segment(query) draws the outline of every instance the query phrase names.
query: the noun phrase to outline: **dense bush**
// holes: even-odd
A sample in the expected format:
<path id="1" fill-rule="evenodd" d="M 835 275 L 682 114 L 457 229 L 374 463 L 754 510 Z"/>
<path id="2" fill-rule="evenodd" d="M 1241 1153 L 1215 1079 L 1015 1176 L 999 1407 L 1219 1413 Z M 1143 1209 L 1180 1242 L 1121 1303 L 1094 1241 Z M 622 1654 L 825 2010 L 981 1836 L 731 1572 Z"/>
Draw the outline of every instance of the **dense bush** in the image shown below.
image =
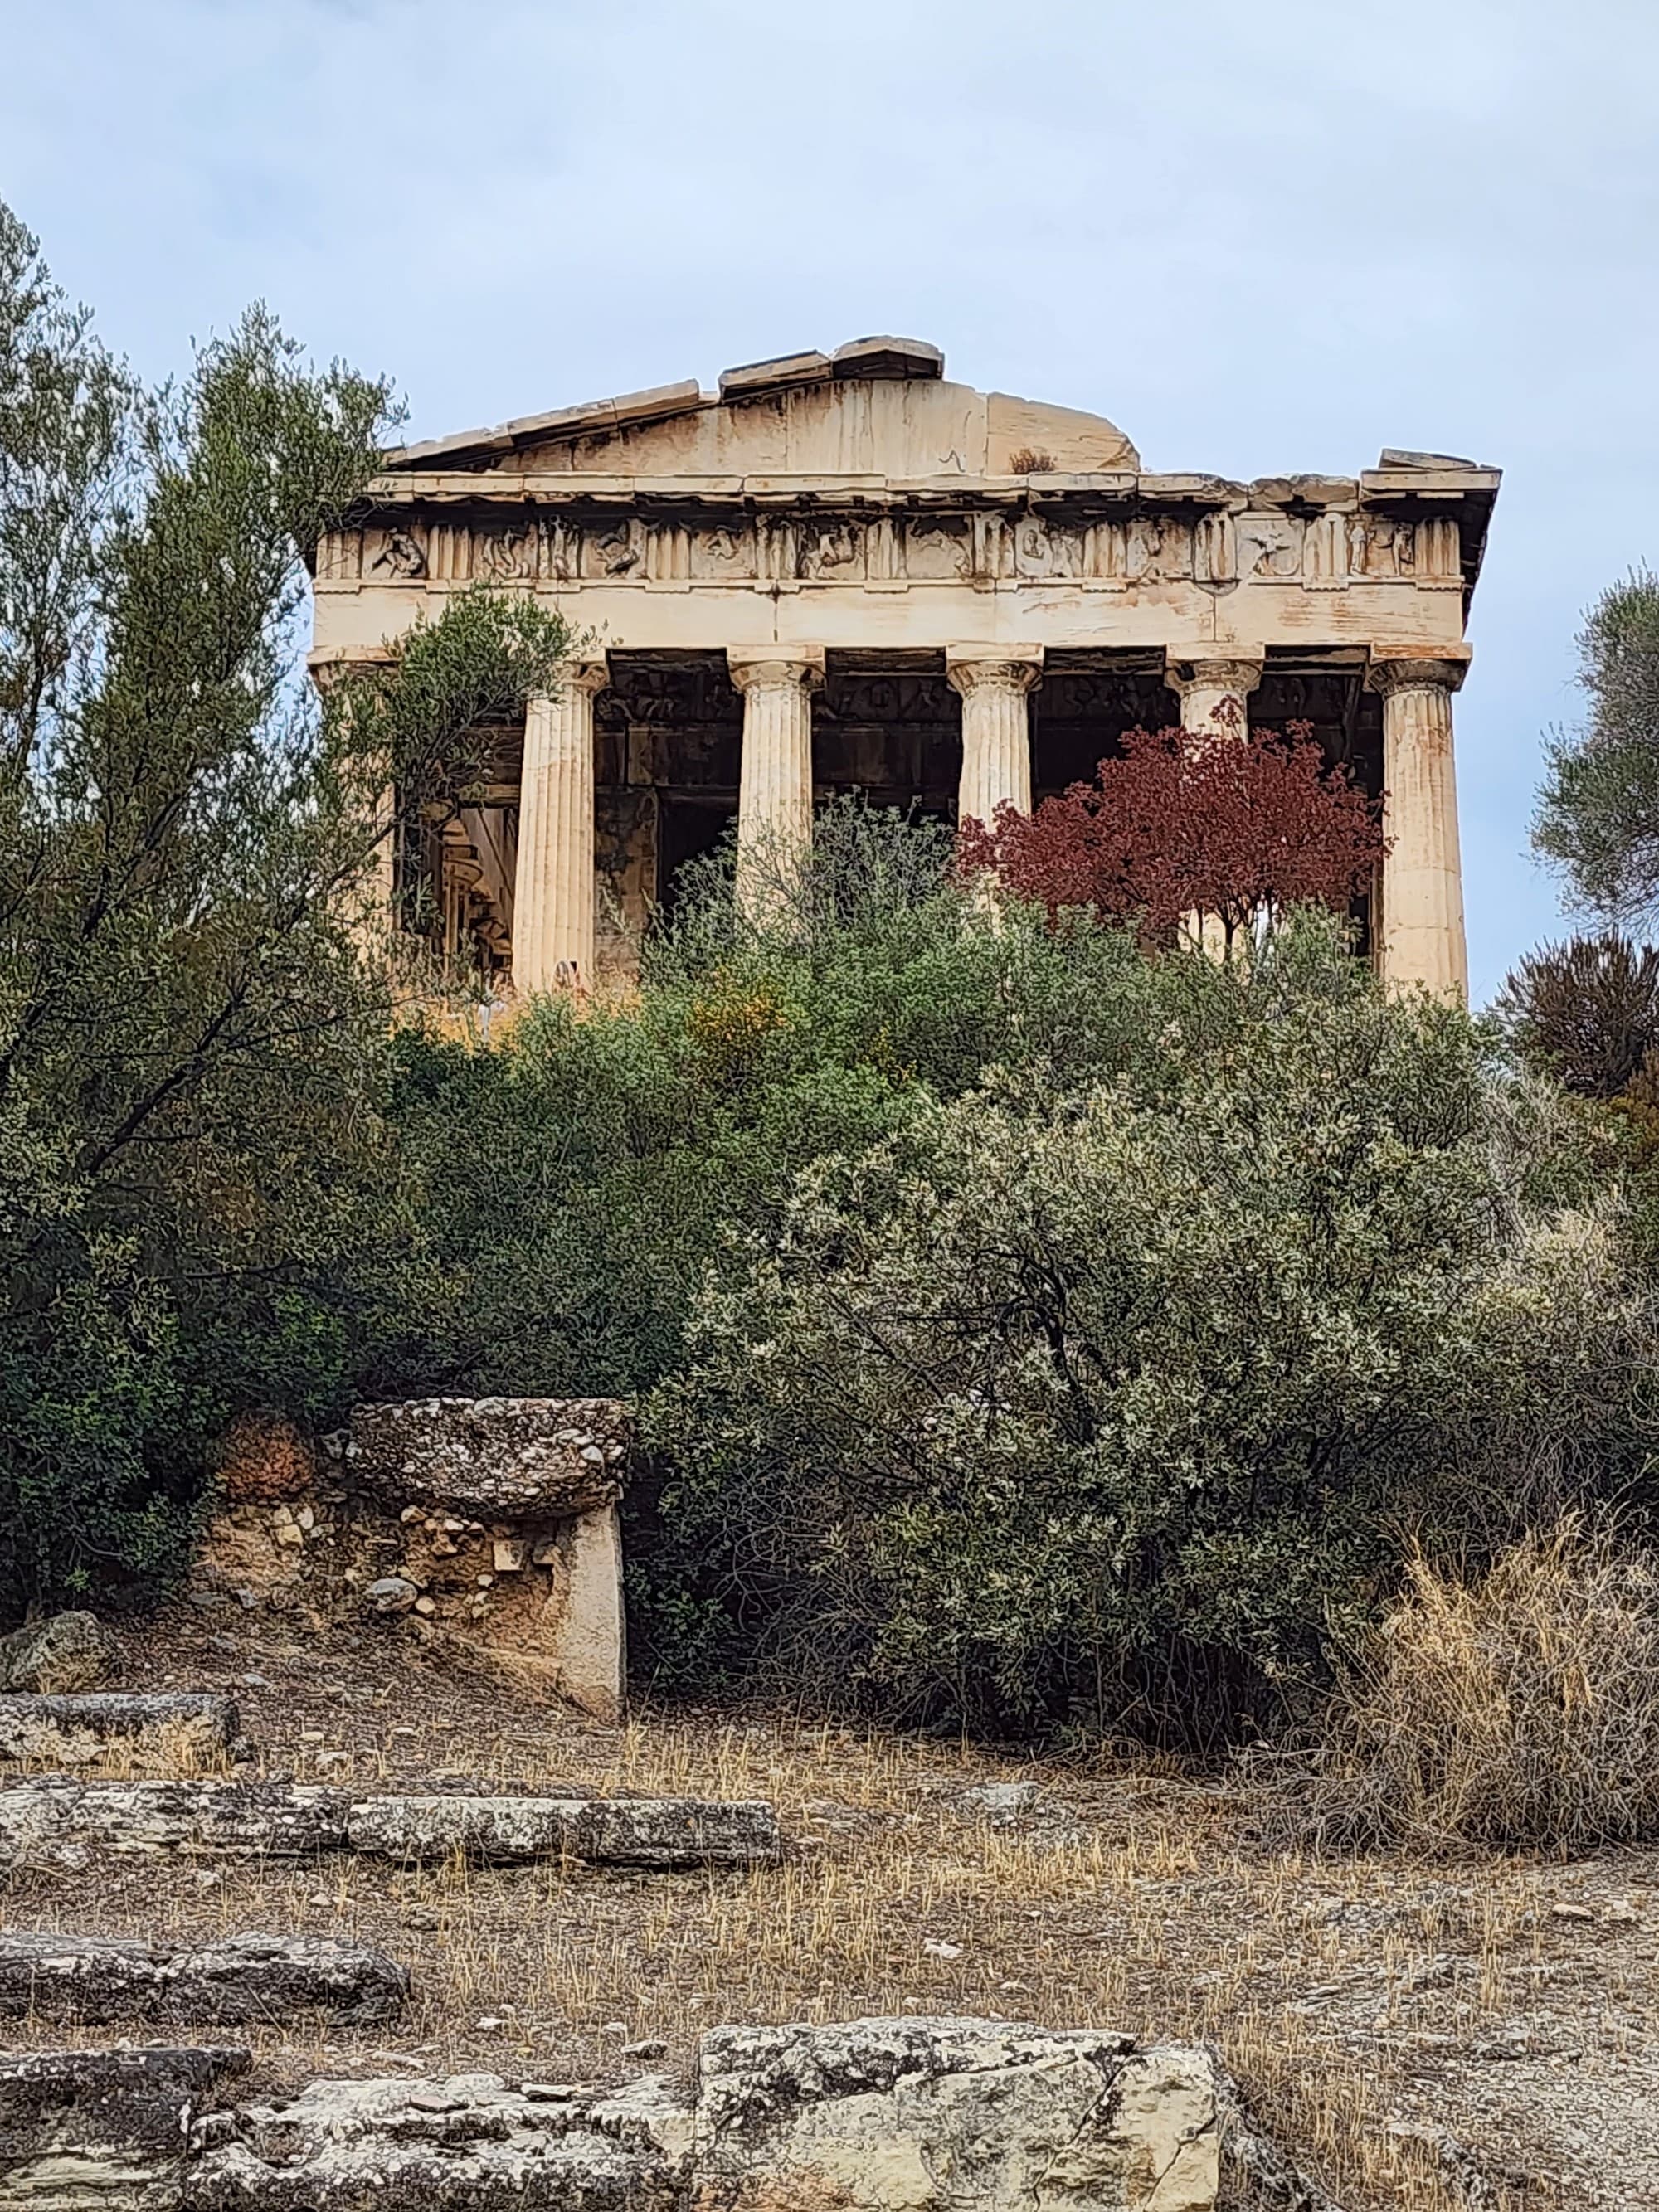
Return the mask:
<path id="1" fill-rule="evenodd" d="M 1659 1042 L 1659 949 L 1640 945 L 1616 931 L 1542 946 L 1523 957 L 1508 976 L 1498 1004 L 1521 1054 L 1582 1096 L 1608 1101 L 1626 1090 Z"/>
<path id="2" fill-rule="evenodd" d="M 1271 1723 L 1297 1701 L 1393 1587 L 1404 1526 L 1481 1540 L 1512 1506 L 1514 1464 L 1547 1465 L 1569 1492 L 1639 1471 L 1654 1436 L 1641 1350 L 1649 1320 L 1587 1121 L 1549 1087 L 1504 1077 L 1490 1033 L 1425 1000 L 1390 1004 L 1328 926 L 1307 918 L 1282 935 L 1249 979 L 1191 955 L 1148 960 L 1109 932 L 1075 932 L 1063 957 L 1088 982 L 1088 1038 L 1042 1042 L 954 1100 L 915 1085 L 878 1141 L 816 1161 L 766 1223 L 740 1224 L 698 1297 L 687 1364 L 650 1401 L 651 1441 L 673 1470 L 663 1510 L 702 1592 L 720 1597 L 733 1651 L 776 1680 L 997 1726 L 1079 1717 L 1190 1742 Z M 992 940 L 1009 974 L 1040 968 L 1053 944 L 1028 914 L 1009 912 Z"/>

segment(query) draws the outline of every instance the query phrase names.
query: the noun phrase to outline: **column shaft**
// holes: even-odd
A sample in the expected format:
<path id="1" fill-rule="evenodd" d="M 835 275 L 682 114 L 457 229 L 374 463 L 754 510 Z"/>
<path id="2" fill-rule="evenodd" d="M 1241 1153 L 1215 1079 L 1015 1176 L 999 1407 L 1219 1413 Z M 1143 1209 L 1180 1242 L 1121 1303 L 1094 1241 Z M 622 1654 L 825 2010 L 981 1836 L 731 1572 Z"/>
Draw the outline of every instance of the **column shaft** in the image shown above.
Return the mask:
<path id="1" fill-rule="evenodd" d="M 958 811 L 958 821 L 975 819 L 991 828 L 999 806 L 1005 804 L 1024 814 L 1032 811 L 1032 784 L 1029 695 L 1042 678 L 1042 647 L 949 647 L 946 653 L 947 680 L 962 697 L 963 748 Z"/>
<path id="2" fill-rule="evenodd" d="M 822 679 L 823 653 L 799 648 L 727 653 L 732 680 L 744 699 L 738 822 L 737 895 L 740 908 L 753 917 L 783 893 L 810 850 L 812 814 L 811 691 Z"/>
<path id="3" fill-rule="evenodd" d="M 1382 973 L 1392 988 L 1423 986 L 1436 995 L 1466 1002 L 1468 983 L 1452 729 L 1451 695 L 1462 682 L 1468 657 L 1384 659 L 1374 660 L 1366 680 L 1382 696 L 1383 717 L 1384 829 L 1391 842 L 1382 868 Z"/>
<path id="4" fill-rule="evenodd" d="M 604 663 L 582 663 L 567 670 L 558 694 L 530 701 L 526 712 L 514 907 L 514 980 L 520 996 L 558 988 L 591 988 L 593 969 L 595 924 L 593 698 L 607 680 Z"/>

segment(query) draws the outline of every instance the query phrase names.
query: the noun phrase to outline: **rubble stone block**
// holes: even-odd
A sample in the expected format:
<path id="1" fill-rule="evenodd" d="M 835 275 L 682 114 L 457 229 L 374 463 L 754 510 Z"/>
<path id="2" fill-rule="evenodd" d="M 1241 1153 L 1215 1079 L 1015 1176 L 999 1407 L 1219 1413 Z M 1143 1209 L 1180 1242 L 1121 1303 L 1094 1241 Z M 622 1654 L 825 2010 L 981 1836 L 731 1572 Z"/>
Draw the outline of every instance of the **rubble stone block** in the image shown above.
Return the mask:
<path id="1" fill-rule="evenodd" d="M 338 2021 L 365 2024 L 392 2018 L 402 2009 L 410 1990 L 409 1971 L 373 1948 L 326 1938 L 246 1933 L 185 1950 L 97 1936 L 0 1932 L 0 2014 L 91 2025 L 125 2021 L 238 2025 L 319 2012 Z"/>
<path id="2" fill-rule="evenodd" d="M 51 1693 L 82 1692 L 97 1686 L 119 1661 L 120 1648 L 113 1634 L 88 1611 L 68 1611 L 23 1627 L 0 1639 L 0 1691 Z"/>
<path id="3" fill-rule="evenodd" d="M 556 1518 L 586 1513 L 613 1504 L 620 1495 L 630 1431 L 627 1414 L 618 1401 L 486 1398 L 441 1398 L 358 1406 L 351 1415 L 344 1455 L 353 1480 L 391 1502 L 417 1504 L 483 1519 Z"/>

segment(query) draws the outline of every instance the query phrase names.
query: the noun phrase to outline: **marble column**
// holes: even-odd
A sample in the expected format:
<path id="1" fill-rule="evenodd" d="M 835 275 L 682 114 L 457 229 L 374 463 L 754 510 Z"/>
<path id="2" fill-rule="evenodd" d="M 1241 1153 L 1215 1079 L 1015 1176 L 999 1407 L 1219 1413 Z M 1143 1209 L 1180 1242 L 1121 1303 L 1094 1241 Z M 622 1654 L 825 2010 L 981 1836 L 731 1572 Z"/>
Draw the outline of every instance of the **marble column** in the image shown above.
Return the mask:
<path id="1" fill-rule="evenodd" d="M 1000 805 L 1005 803 L 1027 814 L 1033 806 L 1029 695 L 1041 680 L 1043 649 L 1039 646 L 998 647 L 956 646 L 946 648 L 946 680 L 961 695 L 963 746 L 957 820 L 977 819 L 990 828 Z"/>
<path id="2" fill-rule="evenodd" d="M 1437 996 L 1466 1002 L 1468 981 L 1452 732 L 1451 696 L 1462 683 L 1468 658 L 1467 648 L 1442 656 L 1375 654 L 1366 680 L 1382 699 L 1383 732 L 1384 829 L 1391 844 L 1382 867 L 1381 966 L 1384 980 L 1394 989 L 1421 985 Z"/>
<path id="3" fill-rule="evenodd" d="M 1165 675 L 1166 684 L 1178 694 L 1181 704 L 1181 727 L 1195 735 L 1231 731 L 1242 733 L 1248 726 L 1248 698 L 1260 683 L 1263 665 L 1261 654 L 1219 652 L 1213 657 L 1171 659 Z"/>
<path id="4" fill-rule="evenodd" d="M 520 997 L 559 988 L 586 989 L 592 982 L 596 904 L 595 876 L 593 700 L 609 679 L 603 659 L 574 663 L 567 669 L 556 695 L 530 700 L 526 712 L 514 902 L 513 972 L 515 989 Z"/>
<path id="5" fill-rule="evenodd" d="M 737 895 L 740 908 L 752 915 L 763 908 L 769 894 L 779 892 L 810 849 L 812 815 L 811 692 L 823 682 L 823 649 L 796 646 L 728 650 L 731 680 L 744 700 L 738 820 Z"/>

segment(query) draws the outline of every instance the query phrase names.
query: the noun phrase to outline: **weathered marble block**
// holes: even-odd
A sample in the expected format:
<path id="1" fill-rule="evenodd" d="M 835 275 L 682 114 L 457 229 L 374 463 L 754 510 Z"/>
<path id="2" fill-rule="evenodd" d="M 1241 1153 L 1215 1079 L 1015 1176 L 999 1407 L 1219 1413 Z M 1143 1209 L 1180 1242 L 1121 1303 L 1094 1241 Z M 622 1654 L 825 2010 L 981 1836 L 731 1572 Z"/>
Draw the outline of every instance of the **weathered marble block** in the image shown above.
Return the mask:
<path id="1" fill-rule="evenodd" d="M 373 1948 L 324 1937 L 243 1933 L 187 1949 L 102 1936 L 15 1931 L 0 1934 L 0 2014 L 91 2025 L 125 2021 L 236 2025 L 277 2021 L 313 2012 L 358 2025 L 396 2016 L 409 1997 L 409 1970 Z"/>

